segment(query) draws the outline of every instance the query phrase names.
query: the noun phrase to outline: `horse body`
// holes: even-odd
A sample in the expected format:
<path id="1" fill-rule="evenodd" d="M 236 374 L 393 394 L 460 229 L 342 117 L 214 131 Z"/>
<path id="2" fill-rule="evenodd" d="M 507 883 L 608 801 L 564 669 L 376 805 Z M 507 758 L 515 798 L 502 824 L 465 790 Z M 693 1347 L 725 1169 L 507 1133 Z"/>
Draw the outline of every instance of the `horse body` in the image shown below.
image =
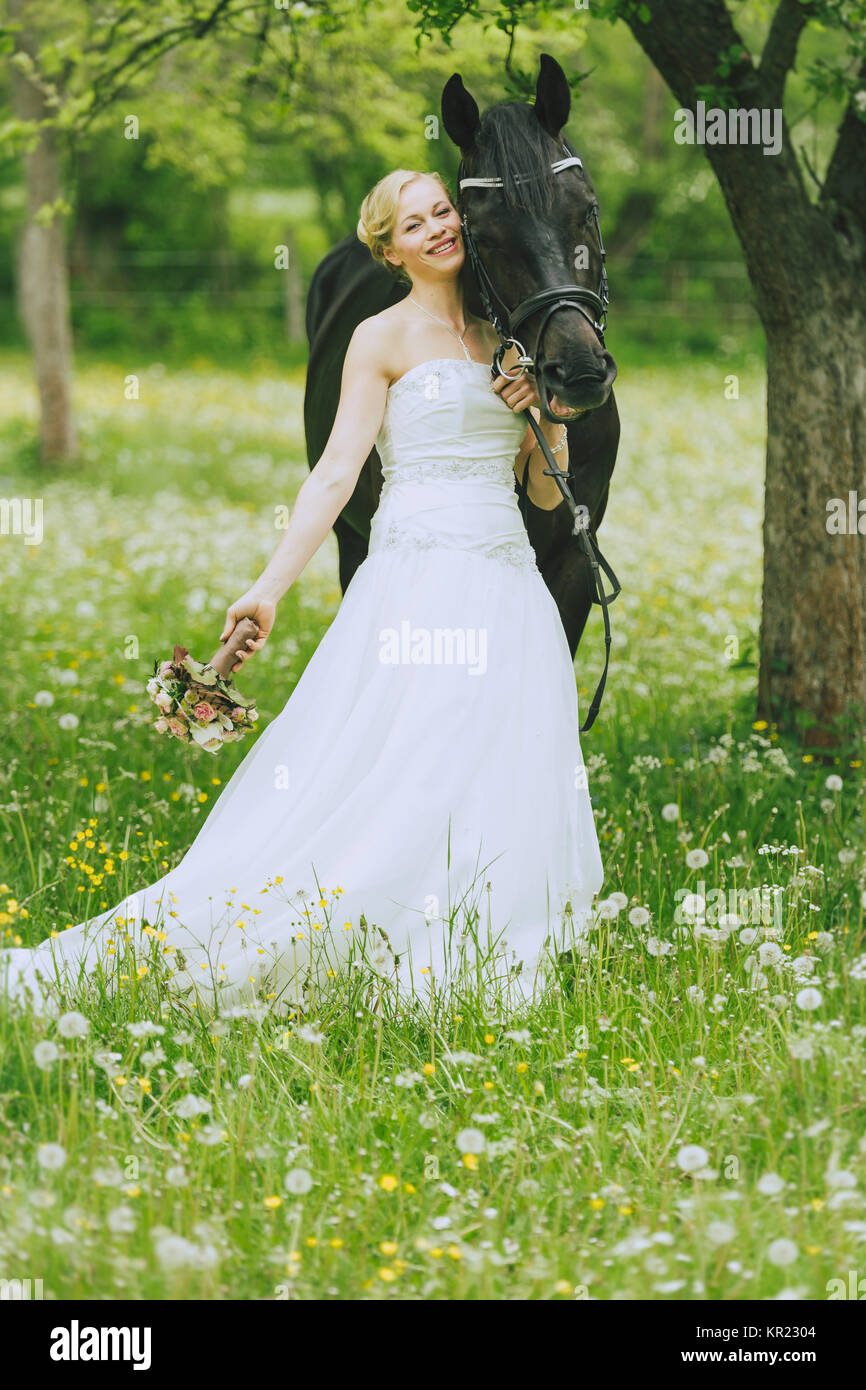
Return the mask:
<path id="1" fill-rule="evenodd" d="M 308 463 L 312 469 L 325 448 L 337 412 L 345 352 L 359 322 L 399 302 L 410 290 L 372 260 L 367 248 L 352 233 L 337 244 L 316 269 L 308 293 L 306 323 L 310 352 L 304 407 Z M 559 405 L 585 409 L 585 413 L 564 422 L 568 431 L 570 488 L 575 501 L 585 508 L 593 537 L 604 515 L 621 431 L 611 383 L 616 373 L 615 363 L 587 329 L 586 316 L 576 309 L 562 309 L 545 332 L 545 384 Z M 573 519 L 565 500 L 551 510 L 538 509 L 526 495 L 523 508 L 528 534 L 543 578 L 557 604 L 572 657 L 576 652 L 595 593 L 591 572 L 573 532 Z M 501 217 L 501 206 L 488 204 L 488 226 L 501 240 L 515 227 L 516 251 L 523 252 L 525 292 L 574 276 L 564 251 L 574 234 L 567 203 L 560 194 L 550 217 L 561 222 L 559 242 L 547 235 L 543 219 L 521 212 L 511 219 Z M 378 505 L 383 479 L 379 456 L 374 447 L 362 470 L 352 497 L 335 524 L 339 553 L 339 578 L 343 593 L 367 554 L 371 519 Z M 501 103 L 502 114 L 510 140 L 548 141 L 561 129 L 568 111 L 568 88 L 560 68 L 544 55 L 535 108 L 519 103 Z M 474 103 L 455 74 L 443 94 L 443 117 L 449 134 L 470 158 L 483 143 L 484 123 L 498 108 L 491 108 L 482 120 Z M 486 316 L 467 257 L 462 270 L 465 301 L 472 314 Z M 536 116 L 546 135 L 526 124 Z M 582 175 L 582 195 L 595 197 Z M 520 278 L 510 258 L 511 281 Z"/>

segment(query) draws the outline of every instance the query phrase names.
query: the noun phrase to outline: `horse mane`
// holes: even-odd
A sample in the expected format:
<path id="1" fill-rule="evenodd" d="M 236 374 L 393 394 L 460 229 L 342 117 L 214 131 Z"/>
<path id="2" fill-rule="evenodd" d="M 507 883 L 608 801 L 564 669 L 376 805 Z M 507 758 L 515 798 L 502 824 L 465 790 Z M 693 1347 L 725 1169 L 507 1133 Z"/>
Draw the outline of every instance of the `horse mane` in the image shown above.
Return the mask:
<path id="1" fill-rule="evenodd" d="M 544 129 L 530 106 L 519 100 L 504 100 L 490 106 L 481 117 L 473 147 L 472 170 L 466 169 L 467 176 L 497 177 L 502 180 L 505 205 L 540 214 L 549 213 L 553 202 L 555 176 L 551 168 L 551 137 Z"/>

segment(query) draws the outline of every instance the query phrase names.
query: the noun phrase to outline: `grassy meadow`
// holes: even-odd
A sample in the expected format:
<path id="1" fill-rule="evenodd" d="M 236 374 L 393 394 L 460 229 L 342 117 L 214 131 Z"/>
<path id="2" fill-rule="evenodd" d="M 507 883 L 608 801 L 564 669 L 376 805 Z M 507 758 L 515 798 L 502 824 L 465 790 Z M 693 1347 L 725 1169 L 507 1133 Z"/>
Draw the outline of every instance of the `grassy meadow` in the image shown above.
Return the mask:
<path id="1" fill-rule="evenodd" d="M 530 1007 L 506 1014 L 466 994 L 430 1012 L 392 1007 L 355 972 L 339 978 L 303 1018 L 276 1018 L 264 999 L 214 1019 L 168 1002 L 157 973 L 131 976 L 114 998 L 94 991 L 54 1021 L 0 1006 L 0 1278 L 42 1279 L 46 1297 L 258 1299 L 827 1299 L 829 1281 L 866 1268 L 864 769 L 856 751 L 827 767 L 754 719 L 762 506 L 764 369 L 758 356 L 727 355 L 655 365 L 621 359 L 622 446 L 600 541 L 624 588 L 612 611 L 614 651 L 602 715 L 583 742 L 607 878 L 596 925 L 557 983 Z M 75 384 L 82 462 L 50 472 L 34 461 L 35 396 L 27 359 L 7 353 L 0 374 L 0 497 L 42 498 L 44 537 L 31 546 L 20 533 L 0 535 L 0 614 L 7 639 L 0 802 L 0 939 L 29 945 L 112 904 L 177 863 L 250 742 L 211 757 L 155 735 L 144 682 L 175 640 L 203 658 L 216 650 L 225 608 L 254 578 L 277 542 L 274 507 L 291 504 L 304 475 L 302 376 L 263 360 L 234 371 L 203 359 L 178 367 L 82 361 Z M 332 536 L 282 603 L 273 637 L 243 674 L 242 689 L 257 696 L 262 728 L 279 712 L 340 604 Z M 594 612 L 575 665 L 584 712 L 602 665 L 602 623 Z"/>

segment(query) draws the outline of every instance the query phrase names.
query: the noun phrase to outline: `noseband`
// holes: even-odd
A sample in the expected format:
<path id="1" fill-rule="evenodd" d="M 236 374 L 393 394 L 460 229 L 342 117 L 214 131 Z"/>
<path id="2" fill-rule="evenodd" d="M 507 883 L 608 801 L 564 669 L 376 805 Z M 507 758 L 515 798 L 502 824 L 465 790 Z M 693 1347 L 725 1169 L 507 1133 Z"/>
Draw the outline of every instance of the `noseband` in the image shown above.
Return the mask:
<path id="1" fill-rule="evenodd" d="M 483 265 L 470 229 L 462 191 L 466 187 L 503 187 L 503 179 L 496 177 L 463 177 L 464 165 L 462 159 L 458 171 L 458 206 L 464 243 L 478 286 L 485 313 L 500 339 L 500 345 L 494 352 L 491 374 L 515 378 L 525 371 L 533 371 L 544 408 L 549 409 L 548 393 L 542 379 L 542 339 L 553 313 L 562 308 L 575 308 L 588 321 L 603 347 L 609 300 L 605 253 L 596 206 L 592 212 L 601 260 L 601 269 L 597 292 L 579 285 L 562 285 L 543 288 L 522 300 L 514 310 L 509 310 Z M 621 591 L 621 586 L 611 567 L 601 553 L 589 528 L 588 508 L 579 509 L 573 498 L 567 477 L 558 466 L 540 427 L 528 407 L 524 412 L 547 462 L 544 472 L 554 478 L 573 515 L 573 534 L 578 537 L 591 572 L 593 584 L 592 602 L 601 605 L 604 623 L 605 659 L 603 672 L 580 732 L 585 732 L 592 726 L 599 711 L 608 673 L 611 645 L 611 634 L 608 608 Z M 520 326 L 532 315 L 545 309 L 537 334 L 534 359 L 515 335 Z M 583 168 L 582 162 L 562 139 L 569 156 L 551 163 L 554 174 L 572 166 Z M 518 349 L 519 357 L 514 369 L 506 371 L 501 366 L 503 355 L 512 345 Z M 519 499 L 525 523 L 529 461 L 527 457 Z M 613 586 L 611 592 L 605 592 L 601 573 L 602 569 Z M 493 300 L 498 300 L 502 317 L 496 311 Z M 588 306 L 596 317 L 591 317 L 584 306 Z"/>

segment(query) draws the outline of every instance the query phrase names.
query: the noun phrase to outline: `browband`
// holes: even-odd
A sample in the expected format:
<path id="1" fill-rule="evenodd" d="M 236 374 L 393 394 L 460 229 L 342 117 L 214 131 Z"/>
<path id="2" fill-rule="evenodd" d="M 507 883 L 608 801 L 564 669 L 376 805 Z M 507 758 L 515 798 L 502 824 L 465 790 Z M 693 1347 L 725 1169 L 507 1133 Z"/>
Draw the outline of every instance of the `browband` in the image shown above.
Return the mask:
<path id="1" fill-rule="evenodd" d="M 495 177 L 485 178 L 464 178 L 459 181 L 459 189 L 469 186 L 492 187 L 503 187 L 503 179 Z M 556 173 L 570 166 L 583 167 L 581 159 L 575 155 L 553 162 L 550 169 Z M 527 181 L 519 176 L 515 176 L 515 182 Z M 536 175 L 530 175 L 529 178 L 539 177 Z"/>

